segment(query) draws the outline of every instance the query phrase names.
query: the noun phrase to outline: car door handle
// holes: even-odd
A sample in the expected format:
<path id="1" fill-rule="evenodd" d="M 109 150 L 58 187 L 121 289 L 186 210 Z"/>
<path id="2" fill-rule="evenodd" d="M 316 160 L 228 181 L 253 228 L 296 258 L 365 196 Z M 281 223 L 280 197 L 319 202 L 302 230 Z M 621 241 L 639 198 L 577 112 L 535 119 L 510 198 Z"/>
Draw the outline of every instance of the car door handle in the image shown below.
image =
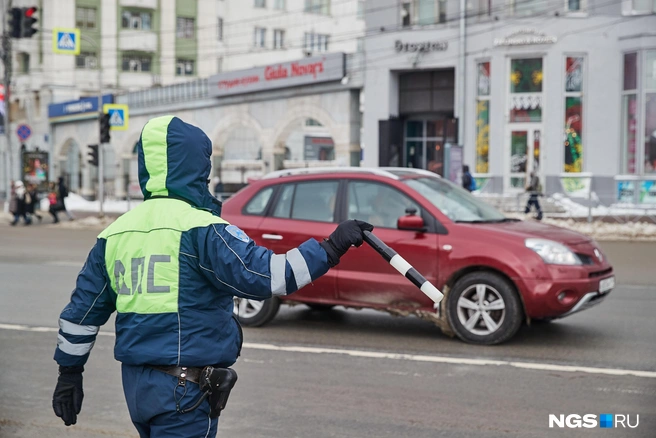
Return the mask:
<path id="1" fill-rule="evenodd" d="M 268 240 L 282 240 L 283 238 L 283 236 L 275 234 L 262 234 L 262 238 Z"/>

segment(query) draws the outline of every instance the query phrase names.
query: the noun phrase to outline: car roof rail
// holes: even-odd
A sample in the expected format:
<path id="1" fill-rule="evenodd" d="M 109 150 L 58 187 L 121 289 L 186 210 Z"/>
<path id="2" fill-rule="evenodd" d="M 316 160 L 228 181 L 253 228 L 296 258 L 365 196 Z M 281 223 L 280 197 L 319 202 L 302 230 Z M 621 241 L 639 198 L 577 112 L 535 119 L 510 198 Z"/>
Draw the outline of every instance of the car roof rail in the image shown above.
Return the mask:
<path id="1" fill-rule="evenodd" d="M 442 178 L 442 176 L 436 173 L 423 169 L 414 168 L 406 167 L 382 167 L 381 170 L 387 171 L 391 173 L 396 172 L 411 173 L 415 173 L 421 175 L 433 177 Z"/>
<path id="2" fill-rule="evenodd" d="M 346 172 L 361 173 L 368 173 L 399 180 L 399 177 L 391 172 L 380 168 L 357 167 L 353 166 L 344 166 L 342 167 L 313 167 L 307 168 L 285 169 L 272 172 L 263 176 L 262 179 L 268 179 L 281 177 L 302 175 L 320 173 L 342 173 Z"/>

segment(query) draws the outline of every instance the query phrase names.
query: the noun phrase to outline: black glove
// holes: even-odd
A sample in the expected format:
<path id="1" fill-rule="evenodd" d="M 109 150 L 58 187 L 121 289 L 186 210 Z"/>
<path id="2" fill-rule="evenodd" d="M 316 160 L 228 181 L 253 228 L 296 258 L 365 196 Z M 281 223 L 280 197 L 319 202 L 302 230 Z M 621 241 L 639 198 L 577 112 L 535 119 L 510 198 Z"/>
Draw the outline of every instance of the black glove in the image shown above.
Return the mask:
<path id="1" fill-rule="evenodd" d="M 328 263 L 331 268 L 338 264 L 340 259 L 352 245 L 358 247 L 362 245 L 363 241 L 364 231 L 371 231 L 374 229 L 373 225 L 363 221 L 357 220 L 348 220 L 339 224 L 335 231 L 331 234 L 329 238 L 320 243 L 320 244 L 326 252 L 328 256 Z"/>
<path id="2" fill-rule="evenodd" d="M 63 420 L 66 426 L 68 426 L 76 424 L 77 416 L 80 412 L 83 398 L 82 374 L 84 367 L 59 367 L 59 376 L 53 396 L 53 407 L 55 414 Z"/>

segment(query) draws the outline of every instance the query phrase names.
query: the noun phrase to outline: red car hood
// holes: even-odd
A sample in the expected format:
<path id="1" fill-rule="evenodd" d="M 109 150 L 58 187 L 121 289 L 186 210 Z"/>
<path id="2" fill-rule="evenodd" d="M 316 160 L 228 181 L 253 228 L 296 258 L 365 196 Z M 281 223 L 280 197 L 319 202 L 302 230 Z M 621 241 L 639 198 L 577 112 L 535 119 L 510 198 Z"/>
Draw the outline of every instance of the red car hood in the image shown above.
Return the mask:
<path id="1" fill-rule="evenodd" d="M 513 234 L 520 238 L 542 238 L 551 240 L 570 245 L 592 241 L 591 238 L 585 235 L 559 227 L 532 221 L 513 221 L 509 222 L 484 224 L 478 224 L 474 226 L 483 228 L 487 230 L 506 233 Z"/>

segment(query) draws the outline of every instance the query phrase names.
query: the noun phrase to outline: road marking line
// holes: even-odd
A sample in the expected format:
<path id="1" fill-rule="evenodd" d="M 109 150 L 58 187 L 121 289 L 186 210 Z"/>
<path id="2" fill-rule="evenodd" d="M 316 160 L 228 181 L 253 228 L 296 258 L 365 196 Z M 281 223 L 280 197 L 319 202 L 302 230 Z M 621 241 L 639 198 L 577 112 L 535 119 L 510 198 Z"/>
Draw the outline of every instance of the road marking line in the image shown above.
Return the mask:
<path id="1" fill-rule="evenodd" d="M 528 362 L 510 361 L 487 359 L 477 359 L 437 356 L 390 353 L 371 351 L 293 346 L 280 346 L 276 345 L 244 342 L 242 347 L 259 350 L 277 351 L 312 354 L 334 354 L 358 357 L 380 359 L 405 360 L 419 362 L 441 363 L 457 365 L 491 366 L 507 366 L 518 368 L 542 371 L 577 372 L 596 374 L 620 376 L 632 376 L 648 378 L 656 378 L 656 372 L 637 370 L 575 366 Z M 12 324 L 0 324 L 0 330 L 9 330 L 33 332 L 58 332 L 59 328 L 29 326 Z M 115 333 L 99 331 L 98 335 L 115 337 Z"/>

